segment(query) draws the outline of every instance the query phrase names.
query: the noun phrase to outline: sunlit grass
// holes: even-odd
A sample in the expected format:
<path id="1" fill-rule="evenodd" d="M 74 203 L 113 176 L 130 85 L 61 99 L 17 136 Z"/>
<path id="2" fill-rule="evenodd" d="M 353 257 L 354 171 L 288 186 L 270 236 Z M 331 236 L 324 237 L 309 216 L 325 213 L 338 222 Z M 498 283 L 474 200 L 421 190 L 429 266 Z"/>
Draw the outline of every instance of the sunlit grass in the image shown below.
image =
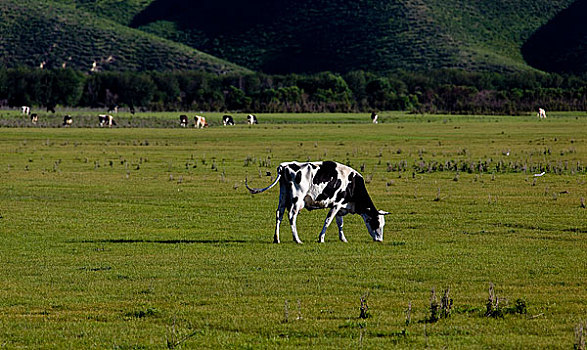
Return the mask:
<path id="1" fill-rule="evenodd" d="M 566 114 L 541 122 L 532 117 L 497 117 L 413 116 L 386 112 L 377 126 L 362 121 L 363 115 L 341 116 L 346 123 L 336 123 L 338 115 L 261 115 L 259 126 L 213 127 L 204 130 L 180 129 L 0 128 L 0 326 L 0 343 L 9 348 L 164 348 L 175 344 L 186 347 L 282 348 L 313 347 L 342 348 L 422 347 L 477 348 L 573 348 L 575 325 L 586 318 L 586 210 L 579 205 L 586 192 L 587 133 L 583 130 L 584 116 Z M 339 242 L 334 224 L 328 231 L 325 245 L 316 243 L 326 211 L 302 212 L 297 222 L 303 245 L 294 245 L 286 219 L 282 225 L 282 245 L 271 245 L 278 189 L 252 197 L 244 188 L 244 178 L 257 187 L 271 182 L 265 175 L 282 161 L 332 159 L 364 169 L 368 189 L 378 208 L 393 212 L 387 219 L 383 244 L 372 243 L 360 217 L 345 216 L 346 245 Z M 475 162 L 489 159 L 551 166 L 554 171 L 537 178 L 532 171 L 481 172 L 414 171 L 417 162 L 458 160 Z M 512 305 L 519 297 L 527 302 L 528 314 L 506 314 L 502 320 L 484 317 L 490 282 L 505 305 Z M 432 287 L 439 293 L 450 286 L 455 308 L 450 318 L 427 324 Z M 360 298 L 368 293 L 370 319 L 359 319 Z M 407 162 L 406 171 L 388 171 L 388 163 Z M 411 323 L 406 325 L 406 309 L 412 303 Z M 174 113 L 156 116 L 175 122 Z M 285 301 L 289 314 L 285 323 Z"/>

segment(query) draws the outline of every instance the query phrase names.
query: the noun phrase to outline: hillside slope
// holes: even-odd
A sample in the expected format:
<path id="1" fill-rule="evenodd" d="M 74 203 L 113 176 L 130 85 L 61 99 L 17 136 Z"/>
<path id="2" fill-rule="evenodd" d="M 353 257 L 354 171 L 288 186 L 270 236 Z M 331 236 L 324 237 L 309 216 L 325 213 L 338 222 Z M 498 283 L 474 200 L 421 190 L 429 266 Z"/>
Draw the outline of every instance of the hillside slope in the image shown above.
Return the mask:
<path id="1" fill-rule="evenodd" d="M 206 0 L 195 2 L 188 0 L 155 0 L 133 19 L 131 26 L 177 41 L 183 42 L 193 47 L 252 69 L 271 73 L 312 72 L 328 70 L 342 72 L 358 69 L 381 71 L 396 69 L 421 70 L 444 67 L 474 70 L 514 71 L 531 69 L 525 62 L 520 51 L 521 46 L 534 32 L 558 13 L 569 6 L 574 0 L 504 0 L 500 1 L 440 0 L 372 0 L 346 1 L 302 0 L 298 1 L 274 0 L 257 0 L 246 2 L 234 0 Z"/>
<path id="2" fill-rule="evenodd" d="M 28 66 L 39 67 L 43 61 L 45 67 L 59 67 L 63 65 L 84 71 L 90 71 L 95 61 L 97 70 L 116 70 L 131 71 L 188 69 L 215 72 L 246 71 L 243 68 L 203 53 L 181 44 L 148 34 L 93 15 L 68 5 L 48 1 L 20 0 L 2 0 L 0 4 L 0 67 Z"/>

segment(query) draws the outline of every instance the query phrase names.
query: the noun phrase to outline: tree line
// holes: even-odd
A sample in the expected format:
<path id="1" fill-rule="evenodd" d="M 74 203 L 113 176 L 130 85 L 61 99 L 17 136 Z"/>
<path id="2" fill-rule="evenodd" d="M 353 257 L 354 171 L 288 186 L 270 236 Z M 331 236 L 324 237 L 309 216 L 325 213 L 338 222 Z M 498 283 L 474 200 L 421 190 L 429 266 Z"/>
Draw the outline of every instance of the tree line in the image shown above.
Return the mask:
<path id="1" fill-rule="evenodd" d="M 496 114 L 517 114 L 536 110 L 540 107 L 550 110 L 587 110 L 587 76 L 562 75 L 537 72 L 502 73 L 480 72 L 446 69 L 429 72 L 416 72 L 398 71 L 384 75 L 361 71 L 354 71 L 344 74 L 325 72 L 308 75 L 270 75 L 259 73 L 239 75 L 220 75 L 198 71 L 156 72 L 98 72 L 89 74 L 69 69 L 47 69 L 12 68 L 0 70 L 0 105 L 9 106 L 29 105 L 52 109 L 56 106 L 106 108 L 117 106 L 155 111 L 172 111 L 176 110 L 266 112 L 366 112 L 382 110 L 402 110 L 417 113 Z"/>

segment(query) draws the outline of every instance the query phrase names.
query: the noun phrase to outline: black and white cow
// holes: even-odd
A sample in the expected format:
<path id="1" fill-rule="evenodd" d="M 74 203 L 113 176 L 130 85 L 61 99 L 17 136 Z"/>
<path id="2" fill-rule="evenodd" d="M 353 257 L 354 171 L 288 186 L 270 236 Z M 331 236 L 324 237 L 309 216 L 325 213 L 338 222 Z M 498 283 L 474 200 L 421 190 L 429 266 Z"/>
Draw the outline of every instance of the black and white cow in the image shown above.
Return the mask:
<path id="1" fill-rule="evenodd" d="M 377 118 L 378 120 L 378 115 L 374 112 L 373 111 L 371 115 L 372 123 L 376 124 L 378 123 Z"/>
<path id="2" fill-rule="evenodd" d="M 256 116 L 252 114 L 249 114 L 247 117 L 247 122 L 249 125 L 258 124 L 258 121 Z"/>
<path id="3" fill-rule="evenodd" d="M 38 120 L 38 114 L 36 113 L 32 113 L 30 117 L 31 119 L 31 123 L 33 124 L 37 124 Z"/>
<path id="4" fill-rule="evenodd" d="M 117 125 L 112 115 L 109 115 L 101 114 L 98 116 L 99 120 L 99 126 L 102 127 L 106 126 L 111 127 L 114 125 L 115 126 Z"/>
<path id="5" fill-rule="evenodd" d="M 340 241 L 347 242 L 343 232 L 343 216 L 347 214 L 359 214 L 363 219 L 370 234 L 374 241 L 383 241 L 384 216 L 390 213 L 377 210 L 367 191 L 363 177 L 355 170 L 342 164 L 330 161 L 302 163 L 296 162 L 281 163 L 277 168 L 277 177 L 271 185 L 263 189 L 250 188 L 245 179 L 245 187 L 253 194 L 261 193 L 273 187 L 280 181 L 279 204 L 276 213 L 276 225 L 274 239 L 274 243 L 280 243 L 279 230 L 285 209 L 288 209 L 290 223 L 294 242 L 302 243 L 298 235 L 296 224 L 297 215 L 304 207 L 308 210 L 330 208 L 318 239 L 320 243 L 324 242 L 325 233 L 327 228 L 336 217 Z"/>
<path id="6" fill-rule="evenodd" d="M 188 123 L 188 119 L 187 115 L 181 115 L 179 116 L 180 122 L 180 126 L 183 127 L 187 127 Z"/>
<path id="7" fill-rule="evenodd" d="M 69 115 L 65 115 L 64 117 L 62 126 L 71 126 L 73 122 L 73 120 L 71 116 Z"/>
<path id="8" fill-rule="evenodd" d="M 234 121 L 232 116 L 228 115 L 224 115 L 222 118 L 223 125 L 225 126 L 230 125 L 234 125 Z"/>

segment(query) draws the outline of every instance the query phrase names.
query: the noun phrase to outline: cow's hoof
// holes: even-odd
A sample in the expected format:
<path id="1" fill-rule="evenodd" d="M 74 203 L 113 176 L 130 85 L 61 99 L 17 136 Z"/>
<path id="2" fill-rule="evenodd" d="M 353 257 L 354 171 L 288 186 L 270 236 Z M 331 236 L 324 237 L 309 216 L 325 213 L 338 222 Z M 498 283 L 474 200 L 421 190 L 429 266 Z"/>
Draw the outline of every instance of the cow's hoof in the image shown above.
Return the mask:
<path id="1" fill-rule="evenodd" d="M 303 242 L 301 241 L 295 241 L 295 243 L 299 244 L 303 244 Z"/>
<path id="2" fill-rule="evenodd" d="M 278 240 L 274 240 L 273 242 L 274 244 L 278 244 L 281 242 Z"/>

